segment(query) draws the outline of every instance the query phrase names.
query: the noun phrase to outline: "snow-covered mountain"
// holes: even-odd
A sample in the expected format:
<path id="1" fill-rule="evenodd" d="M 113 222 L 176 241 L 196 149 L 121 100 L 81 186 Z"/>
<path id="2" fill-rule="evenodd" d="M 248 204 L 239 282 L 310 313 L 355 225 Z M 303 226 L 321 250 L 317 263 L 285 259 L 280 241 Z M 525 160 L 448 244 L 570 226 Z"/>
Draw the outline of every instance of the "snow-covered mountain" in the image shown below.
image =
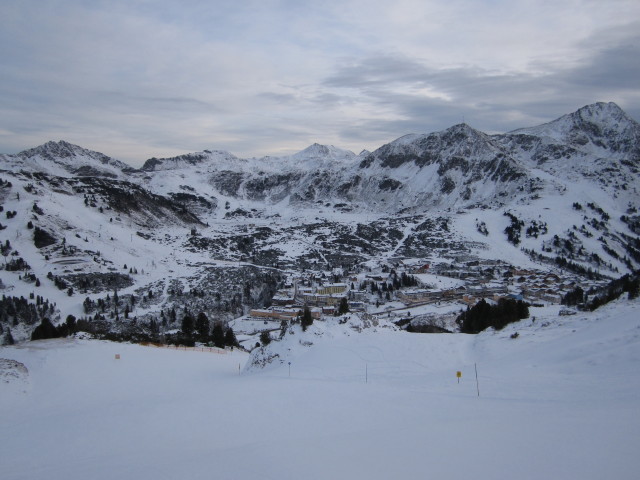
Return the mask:
<path id="1" fill-rule="evenodd" d="M 49 141 L 43 145 L 23 151 L 15 155 L 0 154 L 3 169 L 8 168 L 14 170 L 19 169 L 59 176 L 92 176 L 114 178 L 122 177 L 123 172 L 133 171 L 132 167 L 120 161 L 107 156 L 101 153 L 93 151 L 62 141 L 57 142 Z"/>
<path id="2" fill-rule="evenodd" d="M 507 137 L 515 135 L 526 135 L 545 139 L 547 143 L 566 144 L 571 147 L 587 152 L 597 153 L 620 156 L 640 154 L 638 143 L 640 131 L 638 123 L 630 117 L 618 106 L 614 103 L 599 102 L 581 108 L 575 112 L 563 116 L 551 122 L 534 127 L 520 129 L 507 133 Z"/>
<path id="3" fill-rule="evenodd" d="M 404 201 L 415 208 L 436 207 L 461 207 L 473 205 L 503 203 L 506 197 L 512 199 L 516 193 L 526 188 L 529 178 L 528 171 L 497 142 L 491 137 L 464 124 L 459 124 L 444 131 L 425 135 L 407 135 L 383 146 L 367 156 L 358 166 L 369 178 L 384 177 L 378 185 L 378 189 L 394 191 L 395 203 Z"/>
<path id="4" fill-rule="evenodd" d="M 461 208 L 481 205 L 500 207 L 539 191 L 561 191 L 570 187 L 566 182 L 588 183 L 625 203 L 632 202 L 639 193 L 638 179 L 640 151 L 640 126 L 613 103 L 596 103 L 543 125 L 521 129 L 503 135 L 487 135 L 463 123 L 440 132 L 406 135 L 371 152 L 358 154 L 335 147 L 315 144 L 291 156 L 241 159 L 226 151 L 207 150 L 171 158 L 150 158 L 139 171 L 105 155 L 63 142 L 51 142 L 15 155 L 2 155 L 2 162 L 13 170 L 37 171 L 59 176 L 98 176 L 127 179 L 161 195 L 191 195 L 207 201 L 212 206 L 228 202 L 244 209 L 256 207 L 251 203 L 291 205 L 322 203 L 350 203 L 350 208 L 391 213 L 400 211 L 418 213 L 434 209 Z"/>
<path id="5" fill-rule="evenodd" d="M 496 140 L 507 148 L 509 152 L 532 171 L 541 170 L 562 180 L 580 181 L 587 179 L 593 186 L 606 192 L 611 196 L 620 197 L 624 202 L 633 203 L 640 194 L 638 187 L 638 177 L 640 165 L 640 124 L 631 118 L 614 103 L 597 103 L 584 107 L 573 113 L 564 116 L 549 123 L 534 127 L 516 130 L 507 134 L 495 136 Z"/>
<path id="6" fill-rule="evenodd" d="M 274 204 L 282 201 L 310 197 L 304 190 L 318 184 L 318 178 L 336 177 L 336 172 L 342 172 L 347 165 L 354 163 L 356 156 L 351 152 L 334 147 L 315 144 L 291 156 L 241 159 L 225 151 L 206 151 L 163 159 L 149 159 L 140 170 L 145 173 L 142 182 L 151 189 L 156 190 L 168 195 L 177 194 L 181 195 L 190 194 L 208 198 L 215 205 L 229 201 L 235 205 L 246 202 L 244 208 L 249 207 L 254 202 Z M 177 187 L 181 192 L 171 191 Z"/>
<path id="7" fill-rule="evenodd" d="M 522 268 L 575 274 L 587 278 L 614 278 L 640 268 L 640 126 L 614 104 L 596 103 L 543 125 L 490 136 L 463 123 L 435 133 L 405 135 L 371 152 L 355 153 L 332 146 L 314 144 L 294 155 L 241 159 L 225 151 L 209 150 L 168 158 L 152 158 L 137 170 L 105 155 L 63 142 L 51 142 L 15 155 L 0 155 L 1 244 L 6 266 L 0 273 L 1 293 L 14 297 L 41 296 L 56 304 L 57 318 L 106 315 L 107 292 L 145 299 L 136 305 L 138 321 L 121 329 L 149 332 L 171 311 L 207 311 L 225 322 L 270 302 L 277 289 L 302 272 L 315 278 L 349 281 L 366 271 L 384 271 L 419 264 L 447 264 L 463 277 L 466 262 L 497 261 Z M 109 331 L 122 312 L 115 307 L 100 328 Z M 493 281 L 502 283 L 507 272 L 491 269 Z M 27 338 L 33 323 L 15 331 L 17 338 Z M 93 302 L 102 301 L 100 311 Z"/>
<path id="8" fill-rule="evenodd" d="M 239 159 L 226 152 L 201 152 L 168 159 L 150 159 L 141 170 L 153 174 L 146 177 L 150 184 L 158 188 L 171 184 L 169 177 L 191 178 L 200 185 L 201 193 L 214 191 L 218 198 L 227 201 L 254 201 L 278 204 L 350 203 L 352 208 L 392 213 L 400 210 L 417 212 L 432 208 L 460 207 L 471 205 L 504 203 L 504 197 L 513 198 L 517 192 L 528 187 L 528 171 L 510 156 L 506 148 L 489 136 L 466 125 L 458 125 L 444 131 L 427 135 L 408 135 L 383 146 L 372 153 L 364 152 L 359 155 L 335 147 L 315 144 L 291 156 L 250 159 Z"/>
<path id="9" fill-rule="evenodd" d="M 154 189 L 171 183 L 166 177 L 193 178 L 201 190 L 199 194 L 214 195 L 220 201 L 280 204 L 349 203 L 352 208 L 388 212 L 423 212 L 427 210 L 479 206 L 500 207 L 539 191 L 560 191 L 568 188 L 565 181 L 593 183 L 595 187 L 628 203 L 638 194 L 637 172 L 640 155 L 640 126 L 614 104 L 597 103 L 586 107 L 547 124 L 500 135 L 487 135 L 464 124 L 454 126 L 441 132 L 406 135 L 375 150 L 357 155 L 331 146 L 313 145 L 291 156 L 240 159 L 227 152 L 207 151 L 166 159 L 150 159 L 142 168 Z"/>

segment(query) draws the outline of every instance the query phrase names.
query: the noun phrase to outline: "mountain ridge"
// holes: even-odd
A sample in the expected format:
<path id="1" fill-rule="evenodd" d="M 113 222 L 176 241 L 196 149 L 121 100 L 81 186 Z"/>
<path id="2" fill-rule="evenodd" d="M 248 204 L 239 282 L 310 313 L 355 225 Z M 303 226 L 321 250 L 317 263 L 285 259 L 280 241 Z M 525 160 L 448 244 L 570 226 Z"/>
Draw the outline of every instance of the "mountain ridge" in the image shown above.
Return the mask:
<path id="1" fill-rule="evenodd" d="M 151 158 L 138 170 L 106 155 L 64 142 L 50 142 L 15 155 L 2 156 L 14 169 L 26 167 L 63 175 L 91 175 L 125 179 L 166 195 L 179 194 L 170 187 L 182 177 L 195 190 L 197 195 L 217 204 L 257 202 L 300 204 L 349 202 L 354 209 L 413 212 L 484 205 L 498 207 L 539 190 L 562 188 L 565 177 L 577 181 L 586 178 L 609 195 L 617 192 L 622 201 L 629 203 L 640 191 L 637 176 L 640 166 L 640 125 L 615 104 L 599 102 L 589 105 L 542 125 L 489 135 L 464 123 L 455 125 L 438 132 L 404 135 L 370 152 L 355 153 L 337 147 L 315 143 L 294 154 L 280 157 L 240 158 L 227 151 L 207 150 L 166 158 Z M 552 175 L 560 180 L 544 179 L 544 175 Z"/>
<path id="2" fill-rule="evenodd" d="M 312 158 L 337 158 L 366 156 L 383 151 L 388 155 L 401 151 L 411 144 L 415 148 L 423 147 L 438 138 L 443 142 L 448 144 L 464 141 L 457 147 L 462 148 L 480 140 L 486 142 L 491 140 L 518 135 L 523 135 L 552 138 L 557 141 L 582 145 L 592 138 L 576 137 L 575 130 L 581 130 L 586 134 L 601 137 L 606 133 L 624 133 L 630 130 L 636 142 L 640 137 L 640 124 L 626 114 L 619 106 L 612 102 L 598 102 L 581 107 L 576 111 L 536 126 L 519 128 L 505 133 L 489 135 L 464 123 L 454 125 L 443 130 L 429 133 L 407 134 L 379 147 L 372 152 L 364 151 L 357 155 L 350 151 L 329 145 L 314 143 L 292 155 L 255 157 L 251 160 L 259 161 L 277 158 L 293 158 L 301 162 Z M 15 154 L 0 154 L 5 158 L 18 158 L 27 159 L 39 156 L 48 160 L 59 160 L 65 158 L 84 156 L 98 160 L 103 165 L 113 165 L 122 170 L 131 171 L 154 171 L 157 166 L 169 163 L 175 168 L 193 166 L 212 158 L 221 157 L 229 160 L 246 162 L 250 159 L 238 157 L 230 152 L 221 150 L 209 150 L 188 153 L 174 157 L 158 158 L 154 157 L 149 159 L 138 169 L 105 154 L 61 140 L 57 142 L 51 141 Z M 638 145 L 623 145 L 634 149 L 633 153 L 640 151 Z M 613 145 L 614 151 L 620 151 L 620 145 Z M 609 126 L 608 132 L 603 132 L 602 126 Z M 556 133 L 555 137 L 549 133 Z"/>

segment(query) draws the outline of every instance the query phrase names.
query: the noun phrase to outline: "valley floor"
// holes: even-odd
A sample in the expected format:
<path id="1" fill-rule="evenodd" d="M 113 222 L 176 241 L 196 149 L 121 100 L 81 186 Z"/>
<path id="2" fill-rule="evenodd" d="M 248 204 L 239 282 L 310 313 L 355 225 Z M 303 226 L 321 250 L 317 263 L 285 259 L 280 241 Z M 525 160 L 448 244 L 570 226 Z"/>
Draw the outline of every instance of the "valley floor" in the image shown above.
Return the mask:
<path id="1" fill-rule="evenodd" d="M 489 331 L 475 336 L 458 334 L 412 334 L 384 329 L 356 332 L 320 324 L 290 339 L 288 361 L 259 370 L 243 368 L 249 355 L 237 351 L 220 354 L 75 339 L 37 341 L 0 349 L 0 358 L 17 361 L 0 363 L 0 473 L 3 479 L 175 479 L 212 478 L 235 479 L 413 479 L 436 478 L 459 479 L 633 479 L 639 471 L 640 403 L 640 304 L 620 300 L 593 313 L 564 317 L 538 315 L 497 332 Z M 478 368 L 479 392 L 475 379 L 475 364 Z M 463 372 L 458 385 L 455 371 Z M 519 338 L 509 338 L 517 330 Z"/>

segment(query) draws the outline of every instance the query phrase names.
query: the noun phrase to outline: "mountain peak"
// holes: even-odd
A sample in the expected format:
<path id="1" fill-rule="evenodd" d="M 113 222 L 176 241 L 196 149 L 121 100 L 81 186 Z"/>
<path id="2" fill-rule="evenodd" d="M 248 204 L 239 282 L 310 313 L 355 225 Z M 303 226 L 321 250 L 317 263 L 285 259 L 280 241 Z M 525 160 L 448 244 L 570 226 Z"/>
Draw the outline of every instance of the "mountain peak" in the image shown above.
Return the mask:
<path id="1" fill-rule="evenodd" d="M 629 132 L 636 130 L 640 132 L 640 125 L 630 117 L 616 104 L 612 102 L 598 102 L 584 106 L 572 113 L 565 115 L 547 123 L 534 127 L 518 129 L 507 134 L 523 134 L 547 138 L 554 142 L 581 146 L 591 143 L 601 148 L 613 148 L 620 138 L 629 136 Z"/>
<path id="2" fill-rule="evenodd" d="M 127 164 L 96 151 L 90 150 L 63 140 L 58 141 L 49 141 L 41 145 L 21 152 L 13 156 L 19 164 L 27 163 L 37 170 L 64 175 L 69 173 L 81 176 L 101 176 L 116 177 L 122 173 L 133 170 Z"/>
<path id="3" fill-rule="evenodd" d="M 312 159 L 329 159 L 334 160 L 355 157 L 354 153 L 350 151 L 341 149 L 331 145 L 324 145 L 315 143 L 292 155 L 293 158 L 297 160 Z"/>
<path id="4" fill-rule="evenodd" d="M 61 158 L 71 157 L 84 152 L 90 152 L 90 151 L 83 148 L 77 145 L 72 144 L 64 140 L 56 141 L 49 141 L 39 146 L 20 152 L 18 155 L 25 157 L 30 157 L 36 155 L 41 155 L 45 157 L 51 156 Z M 91 152 L 93 153 L 99 153 L 97 152 Z"/>
<path id="5" fill-rule="evenodd" d="M 460 138 L 463 137 L 467 137 L 471 139 L 475 139 L 487 137 L 485 133 L 475 129 L 466 123 L 461 123 L 452 126 L 443 131 L 442 134 L 443 136 L 454 135 Z"/>
<path id="6" fill-rule="evenodd" d="M 636 122 L 632 119 L 616 104 L 612 102 L 598 102 L 583 107 L 572 113 L 565 116 L 571 119 L 573 125 L 581 125 L 586 123 L 607 126 L 612 126 L 622 124 L 625 126 Z"/>
<path id="7" fill-rule="evenodd" d="M 611 116 L 626 115 L 624 111 L 614 102 L 597 102 L 592 104 L 586 105 L 578 109 L 574 114 L 584 116 L 592 116 L 607 115 Z"/>

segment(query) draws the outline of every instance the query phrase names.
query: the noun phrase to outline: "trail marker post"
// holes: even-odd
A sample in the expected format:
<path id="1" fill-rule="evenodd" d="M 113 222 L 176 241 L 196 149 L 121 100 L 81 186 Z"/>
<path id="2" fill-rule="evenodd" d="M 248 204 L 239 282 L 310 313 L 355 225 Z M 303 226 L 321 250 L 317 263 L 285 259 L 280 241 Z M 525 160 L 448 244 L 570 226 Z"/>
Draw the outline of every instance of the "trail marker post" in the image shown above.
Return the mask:
<path id="1" fill-rule="evenodd" d="M 290 368 L 291 364 L 290 360 L 288 363 L 289 375 L 289 379 L 290 377 L 290 373 L 291 369 Z"/>
<path id="2" fill-rule="evenodd" d="M 457 381 L 458 385 L 460 382 L 460 378 L 462 377 L 462 373 L 461 371 L 457 371 L 456 373 Z"/>
<path id="3" fill-rule="evenodd" d="M 478 397 L 480 396 L 479 387 L 478 376 L 477 369 L 477 365 L 475 362 L 474 365 L 476 378 L 477 388 L 477 393 Z"/>

